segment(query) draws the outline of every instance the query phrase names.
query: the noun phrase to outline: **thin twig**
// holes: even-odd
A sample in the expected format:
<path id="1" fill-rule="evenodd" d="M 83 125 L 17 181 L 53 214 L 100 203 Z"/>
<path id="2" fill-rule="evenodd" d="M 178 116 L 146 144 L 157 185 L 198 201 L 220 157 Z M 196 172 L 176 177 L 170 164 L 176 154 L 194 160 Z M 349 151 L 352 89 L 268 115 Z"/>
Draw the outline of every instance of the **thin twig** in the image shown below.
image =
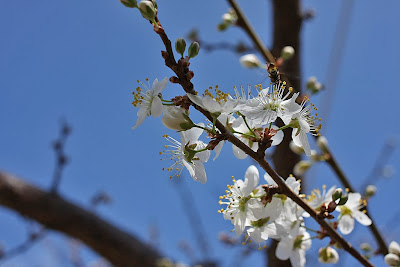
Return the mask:
<path id="1" fill-rule="evenodd" d="M 9 250 L 0 255 L 0 261 L 4 263 L 4 261 L 9 260 L 12 258 L 22 254 L 29 250 L 32 246 L 36 244 L 37 242 L 45 237 L 47 232 L 45 228 L 41 228 L 41 229 L 35 232 L 31 233 L 29 233 L 28 237 L 24 242 Z"/>
<path id="2" fill-rule="evenodd" d="M 67 138 L 71 132 L 71 128 L 67 123 L 66 121 L 62 121 L 61 129 L 59 138 L 53 143 L 53 147 L 56 154 L 56 163 L 53 176 L 52 183 L 50 188 L 50 192 L 54 193 L 52 194 L 57 194 L 59 185 L 61 181 L 63 170 L 67 163 L 68 162 L 67 157 L 64 152 L 64 148 L 66 143 Z"/>
<path id="3" fill-rule="evenodd" d="M 325 229 L 329 236 L 341 245 L 344 249 L 365 266 L 374 266 L 346 241 L 338 232 L 333 229 L 325 219 L 319 217 L 316 211 L 314 210 L 303 200 L 287 186 L 284 180 L 274 171 L 266 160 L 246 145 L 230 132 L 224 126 L 220 121 L 216 120 L 216 126 L 221 133 L 227 136 L 227 140 L 239 148 L 252 158 L 268 173 L 281 189 L 284 194 L 290 198 L 307 212 Z M 159 24 L 154 26 L 154 30 L 160 37 L 165 45 L 166 51 L 162 52 L 162 55 L 165 60 L 165 64 L 176 74 L 179 80 L 179 83 L 185 91 L 187 93 L 195 94 L 194 86 L 190 81 L 184 67 L 180 64 L 177 64 L 175 60 L 170 40 L 162 27 Z M 212 115 L 201 107 L 193 104 L 194 108 L 203 114 L 208 120 L 213 121 Z"/>
<path id="4" fill-rule="evenodd" d="M 238 17 L 238 20 L 237 24 L 245 30 L 254 43 L 257 48 L 261 53 L 266 61 L 270 63 L 275 63 L 275 58 L 272 54 L 264 44 L 253 28 L 251 27 L 249 22 L 235 0 L 228 0 L 232 7 L 235 11 Z"/>

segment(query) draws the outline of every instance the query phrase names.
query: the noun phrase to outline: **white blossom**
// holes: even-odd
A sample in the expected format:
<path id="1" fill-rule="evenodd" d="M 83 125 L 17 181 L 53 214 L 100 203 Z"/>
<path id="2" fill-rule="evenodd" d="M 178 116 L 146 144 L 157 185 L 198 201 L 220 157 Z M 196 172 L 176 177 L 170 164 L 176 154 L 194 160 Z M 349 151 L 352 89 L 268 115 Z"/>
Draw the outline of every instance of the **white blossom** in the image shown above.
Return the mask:
<path id="1" fill-rule="evenodd" d="M 364 212 L 360 211 L 364 206 L 364 204 L 361 198 L 361 194 L 357 193 L 348 193 L 348 199 L 345 205 L 337 206 L 336 210 L 340 212 L 340 215 L 338 219 L 338 227 L 341 232 L 345 235 L 351 233 L 354 228 L 354 218 L 363 225 L 367 226 L 371 225 L 372 221 Z"/>
<path id="2" fill-rule="evenodd" d="M 246 171 L 245 176 L 245 180 L 234 180 L 234 185 L 228 186 L 227 194 L 219 198 L 228 200 L 226 201 L 220 201 L 220 204 L 224 204 L 228 205 L 226 209 L 222 211 L 226 220 L 231 220 L 232 224 L 234 224 L 236 234 L 238 235 L 242 234 L 246 225 L 246 221 L 248 224 L 250 220 L 256 221 L 257 219 L 253 213 L 259 213 L 263 207 L 262 203 L 255 199 L 256 198 L 251 198 L 252 191 L 256 189 L 259 181 L 259 173 L 257 169 L 254 165 L 250 165 Z"/>
<path id="3" fill-rule="evenodd" d="M 337 251 L 331 247 L 327 246 L 329 247 L 320 248 L 319 251 L 319 256 L 318 258 L 319 262 L 329 264 L 336 264 L 339 260 L 339 255 Z"/>
<path id="4" fill-rule="evenodd" d="M 151 115 L 154 117 L 160 117 L 163 111 L 163 107 L 161 99 L 159 95 L 166 86 L 168 82 L 168 78 L 166 77 L 159 82 L 157 78 L 155 79 L 151 88 L 142 83 L 142 85 L 146 91 L 143 95 L 142 90 L 139 86 L 136 90 L 136 92 L 133 92 L 134 97 L 134 101 L 132 103 L 135 107 L 139 107 L 139 111 L 137 113 L 138 118 L 136 124 L 131 129 L 136 129 L 140 125 L 141 125 L 147 116 Z"/>
<path id="5" fill-rule="evenodd" d="M 164 152 L 160 152 L 160 154 L 170 154 L 171 158 L 170 159 L 174 161 L 173 165 L 167 168 L 168 171 L 175 171 L 175 174 L 170 176 L 171 179 L 174 175 L 179 176 L 184 166 L 187 169 L 194 180 L 203 183 L 207 182 L 207 177 L 203 163 L 207 162 L 210 155 L 210 151 L 206 150 L 199 152 L 195 152 L 206 148 L 206 144 L 198 140 L 203 131 L 202 129 L 195 127 L 191 129 L 180 133 L 181 137 L 181 143 L 165 134 L 166 139 L 171 142 L 171 145 L 165 145 L 166 150 Z M 203 124 L 199 124 L 199 126 L 203 127 Z"/>
<path id="6" fill-rule="evenodd" d="M 301 109 L 300 105 L 296 103 L 296 99 L 299 93 L 295 93 L 292 97 L 290 97 L 292 90 L 289 90 L 285 95 L 286 86 L 286 82 L 281 82 L 277 84 L 273 84 L 271 92 L 269 92 L 269 88 L 263 89 L 259 92 L 258 96 L 251 99 L 236 108 L 237 110 L 248 118 L 252 120 L 257 124 L 263 125 L 274 122 L 278 117 L 289 116 L 297 112 Z"/>

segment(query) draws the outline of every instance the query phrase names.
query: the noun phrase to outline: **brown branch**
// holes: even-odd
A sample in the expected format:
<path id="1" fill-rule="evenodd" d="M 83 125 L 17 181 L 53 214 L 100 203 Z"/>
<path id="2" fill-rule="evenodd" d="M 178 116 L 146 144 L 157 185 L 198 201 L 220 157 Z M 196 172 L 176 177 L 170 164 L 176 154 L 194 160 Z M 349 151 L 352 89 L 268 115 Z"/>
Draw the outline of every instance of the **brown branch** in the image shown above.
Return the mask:
<path id="1" fill-rule="evenodd" d="M 215 125 L 221 133 L 227 137 L 227 140 L 239 148 L 252 158 L 269 174 L 282 190 L 282 192 L 290 198 L 307 212 L 324 228 L 331 238 L 340 244 L 343 249 L 344 249 L 365 266 L 374 266 L 344 239 L 322 218 L 303 200 L 288 187 L 285 182 L 271 167 L 264 157 L 255 152 L 224 127 L 222 123 L 217 120 L 216 121 Z M 190 77 L 187 75 L 189 71 L 181 64 L 176 63 L 170 41 L 162 26 L 158 23 L 154 28 L 155 32 L 159 35 L 163 42 L 167 51 L 163 51 L 162 55 L 165 60 L 165 63 L 170 69 L 174 71 L 178 78 L 179 83 L 185 91 L 187 93 L 195 94 L 194 86 L 190 81 Z M 201 107 L 193 104 L 194 108 L 200 112 L 211 121 L 213 121 L 212 115 Z"/>
<path id="2" fill-rule="evenodd" d="M 156 251 L 146 245 L 130 234 L 121 230 L 93 213 L 86 210 L 66 200 L 59 196 L 49 193 L 29 184 L 14 176 L 4 172 L 0 172 L 0 204 L 17 212 L 21 215 L 34 220 L 40 223 L 48 229 L 52 229 L 66 234 L 71 237 L 78 239 L 111 262 L 115 266 L 154 266 L 161 257 Z"/>
<path id="3" fill-rule="evenodd" d="M 356 192 L 350 182 L 350 181 L 344 173 L 343 171 L 337 162 L 332 152 L 328 147 L 327 149 L 327 154 L 329 154 L 328 158 L 326 161 L 327 165 L 328 164 L 344 186 L 349 189 L 350 192 Z M 372 222 L 369 228 L 371 231 L 375 239 L 378 244 L 379 248 L 378 252 L 384 255 L 388 254 L 388 248 L 382 234 L 380 232 L 370 214 L 367 208 L 366 209 L 367 213 L 366 214 L 368 215 Z"/>

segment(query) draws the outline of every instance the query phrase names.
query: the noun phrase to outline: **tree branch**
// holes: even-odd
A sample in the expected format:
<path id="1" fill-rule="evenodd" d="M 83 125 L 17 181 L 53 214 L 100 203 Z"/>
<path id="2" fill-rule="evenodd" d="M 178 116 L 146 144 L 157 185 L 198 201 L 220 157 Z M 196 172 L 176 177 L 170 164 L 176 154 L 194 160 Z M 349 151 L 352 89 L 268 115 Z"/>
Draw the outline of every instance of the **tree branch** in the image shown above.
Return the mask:
<path id="1" fill-rule="evenodd" d="M 0 172 L 0 204 L 17 212 L 21 215 L 37 221 L 47 228 L 62 232 L 72 237 L 80 240 L 88 246 L 111 262 L 115 266 L 155 266 L 156 262 L 161 258 L 160 254 L 130 234 L 121 230 L 93 213 L 86 210 L 66 200 L 59 196 L 42 190 L 8 173 Z"/>
<path id="2" fill-rule="evenodd" d="M 239 148 L 256 161 L 272 178 L 277 184 L 284 194 L 290 198 L 307 212 L 325 229 L 329 236 L 341 245 L 344 249 L 365 266 L 374 266 L 355 249 L 333 229 L 325 219 L 319 217 L 316 211 L 311 208 L 308 204 L 297 195 L 287 186 L 285 182 L 271 167 L 264 157 L 255 152 L 224 127 L 224 125 L 218 120 L 216 120 L 216 126 L 220 132 L 226 136 L 227 140 Z M 178 81 L 186 93 L 196 94 L 194 87 L 190 80 L 191 76 L 187 76 L 190 71 L 181 64 L 176 63 L 173 52 L 170 40 L 162 27 L 160 23 L 154 26 L 154 30 L 160 37 L 165 45 L 166 51 L 162 51 L 162 55 L 165 61 L 166 66 L 173 70 L 178 77 Z M 201 112 L 205 117 L 211 121 L 213 121 L 212 115 L 201 107 L 197 105 L 193 104 L 194 108 Z"/>

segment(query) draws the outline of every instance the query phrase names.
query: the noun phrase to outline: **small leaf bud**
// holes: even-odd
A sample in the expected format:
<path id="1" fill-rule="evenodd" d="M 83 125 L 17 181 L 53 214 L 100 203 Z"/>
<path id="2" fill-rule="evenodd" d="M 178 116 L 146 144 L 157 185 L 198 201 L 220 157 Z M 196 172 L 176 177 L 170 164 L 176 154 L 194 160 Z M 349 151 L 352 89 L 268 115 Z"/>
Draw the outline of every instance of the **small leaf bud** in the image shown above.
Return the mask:
<path id="1" fill-rule="evenodd" d="M 341 197 L 340 198 L 340 202 L 339 200 L 338 206 L 341 206 L 346 204 L 348 199 L 348 195 L 346 195 Z"/>
<path id="2" fill-rule="evenodd" d="M 182 59 L 186 48 L 186 43 L 184 39 L 182 38 L 178 38 L 175 43 L 175 49 L 182 57 Z"/>
<path id="3" fill-rule="evenodd" d="M 120 0 L 121 3 L 125 6 L 131 8 L 138 8 L 137 1 L 135 0 Z"/>
<path id="4" fill-rule="evenodd" d="M 144 1 L 140 2 L 138 7 L 141 14 L 144 18 L 153 22 L 154 22 L 156 11 L 155 13 L 155 8 L 152 2 L 150 1 Z"/>
<path id="5" fill-rule="evenodd" d="M 317 139 L 317 145 L 321 150 L 322 152 L 327 153 L 328 151 L 328 142 L 326 138 L 327 137 L 321 136 L 320 135 Z"/>
<path id="6" fill-rule="evenodd" d="M 199 44 L 198 42 L 195 42 L 191 43 L 191 44 L 188 49 L 188 54 L 189 58 L 193 58 L 197 56 L 199 52 L 200 48 Z"/>
<path id="7" fill-rule="evenodd" d="M 367 198 L 371 197 L 375 195 L 377 190 L 376 186 L 372 185 L 368 185 L 366 188 L 365 195 Z"/>
<path id="8" fill-rule="evenodd" d="M 261 63 L 257 56 L 254 54 L 248 54 L 243 56 L 239 58 L 241 65 L 247 68 L 253 68 L 260 67 L 261 65 Z"/>
<path id="9" fill-rule="evenodd" d="M 332 195 L 332 201 L 336 201 L 337 199 L 341 198 L 343 192 L 341 188 L 337 188 Z"/>
<path id="10" fill-rule="evenodd" d="M 295 52 L 294 48 L 291 46 L 286 46 L 282 49 L 281 54 L 281 56 L 284 61 L 285 59 L 285 61 L 290 59 L 294 56 Z"/>

